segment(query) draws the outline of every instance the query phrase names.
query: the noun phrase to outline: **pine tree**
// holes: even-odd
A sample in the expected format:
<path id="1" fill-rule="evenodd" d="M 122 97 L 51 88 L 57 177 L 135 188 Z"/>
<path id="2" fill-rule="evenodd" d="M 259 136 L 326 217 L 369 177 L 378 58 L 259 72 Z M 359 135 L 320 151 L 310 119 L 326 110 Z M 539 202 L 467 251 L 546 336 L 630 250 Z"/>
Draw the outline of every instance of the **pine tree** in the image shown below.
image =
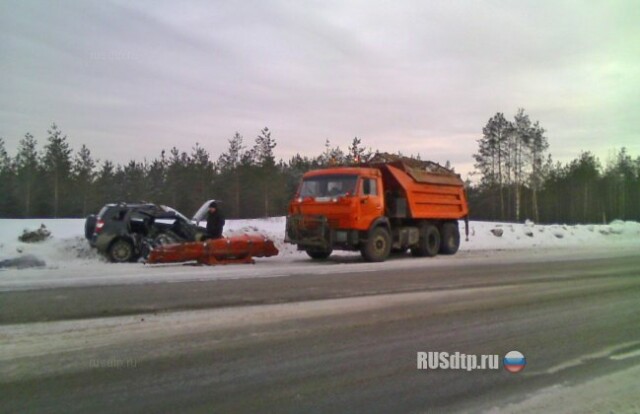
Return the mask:
<path id="1" fill-rule="evenodd" d="M 529 146 L 531 139 L 532 131 L 531 122 L 528 116 L 522 108 L 519 108 L 514 118 L 513 131 L 510 137 L 510 152 L 514 181 L 515 205 L 515 218 L 516 222 L 520 221 L 521 210 L 522 188 L 525 180 Z"/>
<path id="2" fill-rule="evenodd" d="M 560 174 L 556 173 L 559 171 L 553 161 L 552 157 L 549 153 L 542 165 L 542 177 L 544 177 L 540 187 L 540 222 L 549 222 L 555 220 L 557 221 L 559 206 L 556 202 L 556 197 L 559 178 Z"/>
<path id="3" fill-rule="evenodd" d="M 15 209 L 14 189 L 15 179 L 15 168 L 6 150 L 4 139 L 0 138 L 0 192 L 3 196 L 0 199 L 0 217 L 8 217 L 13 216 Z"/>
<path id="4" fill-rule="evenodd" d="M 261 130 L 255 141 L 255 144 L 252 150 L 256 163 L 261 166 L 269 168 L 275 166 L 275 157 L 273 151 L 277 144 L 275 140 L 271 137 L 271 133 L 267 127 L 266 127 Z"/>
<path id="5" fill-rule="evenodd" d="M 271 137 L 271 132 L 266 126 L 256 138 L 254 146 L 251 151 L 255 162 L 261 171 L 259 181 L 261 185 L 263 205 L 263 216 L 268 217 L 271 212 L 271 203 L 273 188 L 277 188 L 279 181 L 278 172 L 276 168 L 275 157 L 273 151 L 277 144 L 274 138 Z"/>
<path id="6" fill-rule="evenodd" d="M 243 142 L 243 138 L 237 131 L 229 141 L 229 146 L 227 152 L 221 154 L 217 162 L 217 167 L 220 172 L 220 178 L 216 187 L 219 194 L 226 195 L 230 202 L 231 216 L 236 217 L 240 217 L 241 213 L 241 179 L 243 172 L 242 164 L 244 159 L 246 163 L 245 148 Z"/>
<path id="7" fill-rule="evenodd" d="M 245 148 L 243 142 L 243 138 L 237 131 L 229 141 L 229 147 L 226 153 L 221 154 L 218 160 L 217 164 L 221 171 L 232 171 L 236 169 L 239 165 L 242 160 L 242 156 Z"/>
<path id="8" fill-rule="evenodd" d="M 150 164 L 147 170 L 146 183 L 147 188 L 146 191 L 147 197 L 152 201 L 158 203 L 166 203 L 167 191 L 166 192 L 167 180 L 167 161 L 165 155 L 165 150 L 162 150 L 159 158 L 154 159 Z"/>
<path id="9" fill-rule="evenodd" d="M 10 168 L 11 165 L 11 161 L 9 157 L 5 147 L 5 143 L 3 138 L 0 138 L 0 171 L 4 171 Z"/>
<path id="10" fill-rule="evenodd" d="M 568 181 L 566 191 L 571 195 L 567 198 L 570 204 L 569 217 L 571 221 L 580 221 L 584 223 L 597 220 L 599 215 L 598 211 L 600 202 L 597 193 L 596 185 L 600 175 L 600 166 L 599 162 L 595 156 L 589 152 L 582 152 L 579 157 L 568 164 L 566 171 L 566 180 Z"/>
<path id="11" fill-rule="evenodd" d="M 121 187 L 121 194 L 123 194 L 124 198 L 127 202 L 149 202 L 145 198 L 147 185 L 146 187 L 145 179 L 147 172 L 146 164 L 142 162 L 132 160 L 120 169 L 121 179 L 120 183 Z"/>
<path id="12" fill-rule="evenodd" d="M 627 152 L 626 148 L 622 147 L 618 153 L 615 160 L 615 164 L 610 168 L 609 173 L 612 177 L 612 181 L 615 183 L 613 187 L 616 189 L 613 200 L 613 206 L 612 210 L 616 218 L 623 220 L 629 219 L 630 215 L 637 207 L 632 205 L 633 195 L 638 190 L 631 185 L 636 181 L 636 174 L 633 161 L 631 157 Z"/>
<path id="13" fill-rule="evenodd" d="M 174 146 L 170 151 L 170 156 L 168 161 L 167 174 L 167 189 L 169 197 L 168 198 L 171 206 L 181 211 L 192 207 L 188 198 L 184 197 L 185 192 L 190 186 L 187 175 L 189 165 L 191 161 L 189 155 L 185 152 L 181 152 Z"/>
<path id="14" fill-rule="evenodd" d="M 543 164 L 546 152 L 549 146 L 547 139 L 545 136 L 545 131 L 540 125 L 538 121 L 536 121 L 530 131 L 530 138 L 528 143 L 531 162 L 531 172 L 529 181 L 531 186 L 532 194 L 532 204 L 534 221 L 539 222 L 538 196 L 538 192 L 544 180 L 544 173 Z"/>
<path id="15" fill-rule="evenodd" d="M 53 217 L 56 218 L 60 215 L 61 209 L 61 202 L 66 195 L 67 187 L 71 173 L 71 150 L 67 141 L 67 136 L 62 133 L 54 122 L 48 132 L 48 142 L 45 148 L 45 153 L 43 159 L 43 165 L 46 177 L 51 184 Z"/>
<path id="16" fill-rule="evenodd" d="M 211 190 L 215 177 L 214 165 L 210 158 L 209 154 L 203 147 L 196 143 L 192 150 L 189 160 L 190 161 L 188 166 L 189 172 L 189 181 L 194 189 L 190 192 L 191 208 L 194 212 L 197 205 L 197 208 L 203 200 L 208 200 L 211 196 Z"/>
<path id="17" fill-rule="evenodd" d="M 23 214 L 25 218 L 30 217 L 33 213 L 33 199 L 40 166 L 37 151 L 37 140 L 28 132 L 20 141 L 15 161 L 17 176 L 17 184 L 18 194 L 22 195 L 23 205 Z"/>
<path id="18" fill-rule="evenodd" d="M 116 175 L 117 169 L 112 162 L 107 160 L 103 162 L 101 167 L 97 174 L 96 181 L 96 187 L 97 201 L 100 206 L 110 202 L 116 202 L 125 201 L 117 188 Z"/>
<path id="19" fill-rule="evenodd" d="M 94 183 L 96 163 L 92 157 L 89 149 L 83 144 L 81 148 L 77 153 L 74 159 L 73 168 L 73 174 L 75 183 L 76 193 L 79 197 L 82 208 L 82 216 L 86 216 L 89 210 L 89 206 L 92 200 L 92 188 Z"/>
<path id="20" fill-rule="evenodd" d="M 478 151 L 474 156 L 476 169 L 481 175 L 481 181 L 491 194 L 495 193 L 497 188 L 500 210 L 500 219 L 505 220 L 504 182 L 505 180 L 504 174 L 508 171 L 508 139 L 513 128 L 510 122 L 507 121 L 502 113 L 498 113 L 489 119 L 483 130 L 483 137 L 478 140 L 479 147 Z M 493 212 L 492 216 L 496 218 L 495 209 L 495 201 L 491 202 Z"/>
<path id="21" fill-rule="evenodd" d="M 318 168 L 314 161 L 307 157 L 304 157 L 299 154 L 297 154 L 289 160 L 286 166 L 287 186 L 287 193 L 289 198 L 293 197 L 298 189 L 301 180 L 304 173 L 314 168 Z"/>

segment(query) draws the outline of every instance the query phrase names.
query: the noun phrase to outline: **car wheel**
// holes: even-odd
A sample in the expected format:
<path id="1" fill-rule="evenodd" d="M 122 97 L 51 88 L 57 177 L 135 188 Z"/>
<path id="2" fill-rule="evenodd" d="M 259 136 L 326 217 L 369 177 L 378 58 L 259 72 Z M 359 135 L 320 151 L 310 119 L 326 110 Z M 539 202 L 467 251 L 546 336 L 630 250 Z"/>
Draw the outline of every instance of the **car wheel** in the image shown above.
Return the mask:
<path id="1" fill-rule="evenodd" d="M 107 254 L 110 261 L 117 263 L 121 263 L 130 262 L 134 260 L 135 256 L 133 245 L 130 241 L 123 239 L 118 239 L 111 244 L 108 250 Z"/>

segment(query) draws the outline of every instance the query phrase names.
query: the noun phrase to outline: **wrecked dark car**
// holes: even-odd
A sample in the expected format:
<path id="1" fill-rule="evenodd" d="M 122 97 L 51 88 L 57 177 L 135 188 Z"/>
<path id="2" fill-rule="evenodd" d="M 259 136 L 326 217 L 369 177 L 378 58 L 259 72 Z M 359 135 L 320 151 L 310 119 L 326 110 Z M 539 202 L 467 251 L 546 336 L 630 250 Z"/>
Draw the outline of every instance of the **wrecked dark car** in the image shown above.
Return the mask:
<path id="1" fill-rule="evenodd" d="M 90 215 L 85 222 L 85 236 L 91 245 L 113 262 L 131 262 L 147 256 L 148 252 L 154 247 L 159 245 L 202 240 L 205 236 L 206 230 L 177 211 L 169 207 L 149 203 L 137 204 L 118 203 L 105 205 L 97 215 Z"/>

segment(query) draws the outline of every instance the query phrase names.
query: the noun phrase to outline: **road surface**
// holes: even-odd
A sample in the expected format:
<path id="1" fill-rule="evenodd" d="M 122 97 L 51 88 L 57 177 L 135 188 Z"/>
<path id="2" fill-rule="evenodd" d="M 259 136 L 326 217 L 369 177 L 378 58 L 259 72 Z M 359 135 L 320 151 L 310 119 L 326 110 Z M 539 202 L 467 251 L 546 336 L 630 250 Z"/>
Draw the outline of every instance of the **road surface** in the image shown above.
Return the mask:
<path id="1" fill-rule="evenodd" d="M 0 412 L 213 412 L 346 413 L 499 412 L 639 412 L 640 368 L 640 255 L 618 255 L 593 259 L 522 262 L 471 263 L 426 269 L 418 267 L 334 274 L 303 274 L 277 277 L 191 282 L 72 287 L 0 292 Z M 518 375 L 503 370 L 466 371 L 417 369 L 417 353 L 430 351 L 504 355 L 514 349 L 526 355 L 527 367 Z"/>

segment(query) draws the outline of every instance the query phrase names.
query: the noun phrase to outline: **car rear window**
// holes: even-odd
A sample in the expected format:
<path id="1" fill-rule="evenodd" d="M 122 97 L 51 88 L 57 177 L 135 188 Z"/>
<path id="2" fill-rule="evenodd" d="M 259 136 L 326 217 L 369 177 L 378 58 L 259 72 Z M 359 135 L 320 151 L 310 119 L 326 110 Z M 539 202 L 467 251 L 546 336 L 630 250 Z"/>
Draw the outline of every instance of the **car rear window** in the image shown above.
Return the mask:
<path id="1" fill-rule="evenodd" d="M 127 210 L 117 206 L 105 206 L 99 213 L 98 218 L 104 220 L 123 220 Z"/>
<path id="2" fill-rule="evenodd" d="M 102 219 L 105 215 L 107 211 L 109 208 L 108 206 L 104 206 L 100 211 L 98 214 L 98 218 L 100 218 Z"/>

